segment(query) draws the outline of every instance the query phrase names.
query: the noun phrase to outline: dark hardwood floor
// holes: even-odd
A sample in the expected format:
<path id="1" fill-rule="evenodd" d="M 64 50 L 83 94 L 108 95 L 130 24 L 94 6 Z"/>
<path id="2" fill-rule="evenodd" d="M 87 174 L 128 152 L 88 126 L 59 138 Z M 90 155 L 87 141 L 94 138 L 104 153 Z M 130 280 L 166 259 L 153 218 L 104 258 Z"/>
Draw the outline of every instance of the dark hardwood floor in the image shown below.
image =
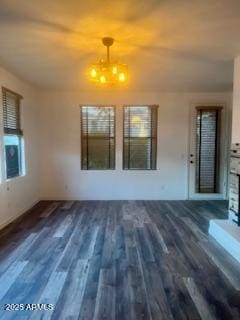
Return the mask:
<path id="1" fill-rule="evenodd" d="M 48 319 L 123 320 L 200 319 L 204 320 L 215 319 L 240 319 L 240 304 L 236 303 L 240 291 L 240 267 L 207 233 L 210 218 L 227 218 L 227 204 L 222 201 L 104 201 L 58 202 L 40 202 L 22 219 L 2 230 L 0 236 L 0 319 Z M 22 310 L 8 311 L 4 309 L 5 304 L 17 304 L 11 308 L 33 308 L 35 303 L 42 304 L 54 304 L 54 310 Z"/>

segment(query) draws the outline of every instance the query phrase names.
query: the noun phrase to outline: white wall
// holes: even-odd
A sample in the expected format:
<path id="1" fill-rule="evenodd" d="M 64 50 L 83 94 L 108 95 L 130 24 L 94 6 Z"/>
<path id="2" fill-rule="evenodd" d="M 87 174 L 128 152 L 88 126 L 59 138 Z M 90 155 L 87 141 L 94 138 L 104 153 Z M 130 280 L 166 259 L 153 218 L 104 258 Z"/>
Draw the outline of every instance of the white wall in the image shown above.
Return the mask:
<path id="1" fill-rule="evenodd" d="M 0 175 L 0 228 L 30 208 L 35 203 L 39 200 L 39 167 L 38 156 L 37 107 L 37 97 L 35 89 L 31 86 L 13 75 L 2 68 L 0 68 L 0 90 L 3 85 L 4 86 L 22 95 L 23 99 L 21 102 L 21 112 L 22 128 L 24 133 L 24 137 L 26 161 L 26 175 L 22 177 L 18 177 L 7 181 L 5 180 L 4 161 L 3 136 L 2 107 L 0 107 L 0 166 L 1 170 Z M 0 105 L 2 105 L 2 92 L 0 91 Z"/>
<path id="2" fill-rule="evenodd" d="M 106 92 L 87 93 L 65 92 L 45 92 L 41 94 L 39 116 L 41 127 L 41 198 L 48 199 L 186 199 L 188 190 L 188 150 L 189 108 L 192 103 L 225 103 L 230 109 L 232 96 L 230 93 L 192 93 L 188 94 L 180 93 L 147 93 L 139 92 L 130 94 L 126 91 L 110 93 Z M 110 171 L 80 171 L 80 104 L 113 104 L 117 106 L 116 155 L 116 170 Z M 145 104 L 159 104 L 158 131 L 158 158 L 156 171 L 122 171 L 122 111 L 121 106 L 125 104 Z"/>
<path id="3" fill-rule="evenodd" d="M 240 143 L 240 56 L 235 59 L 234 68 L 234 81 L 233 100 L 233 110 L 232 129 L 232 142 L 235 143 Z"/>

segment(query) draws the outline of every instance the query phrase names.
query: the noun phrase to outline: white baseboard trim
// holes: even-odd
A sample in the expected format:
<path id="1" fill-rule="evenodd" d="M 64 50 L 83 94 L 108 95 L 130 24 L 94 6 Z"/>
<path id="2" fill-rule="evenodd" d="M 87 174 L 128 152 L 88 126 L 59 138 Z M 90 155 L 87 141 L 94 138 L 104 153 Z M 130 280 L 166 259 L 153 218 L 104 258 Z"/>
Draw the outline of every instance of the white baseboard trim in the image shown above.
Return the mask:
<path id="1" fill-rule="evenodd" d="M 172 198 L 146 198 L 144 199 L 143 197 L 139 198 L 126 198 L 128 197 L 122 198 L 101 198 L 93 197 L 95 198 L 89 197 L 81 197 L 75 196 L 77 197 L 61 196 L 53 196 L 51 197 L 47 196 L 43 196 L 42 198 L 41 196 L 41 201 L 136 201 L 140 200 L 147 201 L 180 201 L 189 200 L 187 199 L 178 197 Z"/>

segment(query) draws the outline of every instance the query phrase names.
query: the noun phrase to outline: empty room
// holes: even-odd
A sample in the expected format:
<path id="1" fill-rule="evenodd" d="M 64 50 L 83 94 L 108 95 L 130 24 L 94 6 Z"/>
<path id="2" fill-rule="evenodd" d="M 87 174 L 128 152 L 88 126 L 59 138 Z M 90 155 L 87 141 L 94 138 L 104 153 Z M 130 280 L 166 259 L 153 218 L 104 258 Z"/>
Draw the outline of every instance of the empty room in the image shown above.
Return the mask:
<path id="1" fill-rule="evenodd" d="M 240 320 L 240 35 L 240 0 L 114 0 L 60 0 L 43 0 L 39 2 L 24 0 L 0 0 L 0 319 L 15 320 L 214 320 Z"/>

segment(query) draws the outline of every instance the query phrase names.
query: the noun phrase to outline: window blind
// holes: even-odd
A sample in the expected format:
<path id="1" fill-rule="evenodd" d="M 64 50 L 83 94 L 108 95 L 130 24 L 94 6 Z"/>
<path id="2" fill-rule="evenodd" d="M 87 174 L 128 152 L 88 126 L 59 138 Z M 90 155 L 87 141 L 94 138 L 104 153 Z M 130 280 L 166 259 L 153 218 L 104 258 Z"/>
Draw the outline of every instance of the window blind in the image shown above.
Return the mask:
<path id="1" fill-rule="evenodd" d="M 81 106 L 81 151 L 82 169 L 87 170 L 96 170 L 115 169 L 115 108 L 112 106 Z"/>
<path id="2" fill-rule="evenodd" d="M 157 112 L 158 106 L 154 105 L 150 106 L 124 106 L 124 135 L 123 158 L 123 169 L 140 169 L 147 170 L 156 169 L 156 160 L 157 138 Z"/>
<path id="3" fill-rule="evenodd" d="M 7 134 L 17 135 L 19 136 L 23 135 L 22 128 L 21 130 L 20 115 L 20 101 L 22 98 L 20 95 L 13 92 L 8 89 L 4 88 L 2 88 L 3 104 L 3 113 L 4 133 Z"/>
<path id="4" fill-rule="evenodd" d="M 202 107 L 197 107 L 196 140 L 196 191 L 200 193 L 215 193 L 219 192 L 219 166 L 220 128 L 220 124 L 221 108 L 217 107 L 208 107 L 210 108 Z"/>

